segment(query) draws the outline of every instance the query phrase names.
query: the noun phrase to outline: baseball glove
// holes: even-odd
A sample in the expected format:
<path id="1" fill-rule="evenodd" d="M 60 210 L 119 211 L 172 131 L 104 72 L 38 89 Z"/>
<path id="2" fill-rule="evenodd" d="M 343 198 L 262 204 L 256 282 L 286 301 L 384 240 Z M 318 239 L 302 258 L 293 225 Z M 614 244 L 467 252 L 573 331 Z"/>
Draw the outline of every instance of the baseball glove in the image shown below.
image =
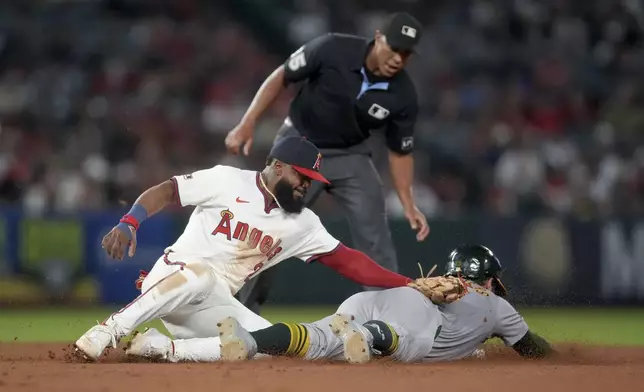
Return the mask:
<path id="1" fill-rule="evenodd" d="M 434 269 L 434 267 L 427 276 L 419 278 L 407 284 L 408 286 L 417 290 L 422 293 L 436 305 L 451 303 L 463 297 L 467 292 L 467 287 L 461 280 L 456 277 L 450 276 L 443 276 L 431 277 L 429 276 Z"/>

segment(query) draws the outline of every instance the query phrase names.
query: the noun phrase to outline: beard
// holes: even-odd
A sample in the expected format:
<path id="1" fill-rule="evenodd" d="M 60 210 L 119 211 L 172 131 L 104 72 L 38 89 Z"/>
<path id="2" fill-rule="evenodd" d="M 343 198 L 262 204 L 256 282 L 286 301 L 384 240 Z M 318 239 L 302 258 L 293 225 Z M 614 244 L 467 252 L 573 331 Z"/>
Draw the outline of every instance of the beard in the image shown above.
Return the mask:
<path id="1" fill-rule="evenodd" d="M 301 213 L 304 207 L 304 197 L 300 198 L 295 196 L 293 187 L 284 179 L 282 178 L 275 184 L 275 188 L 274 190 L 277 201 L 283 210 L 287 213 L 293 213 L 297 214 Z"/>

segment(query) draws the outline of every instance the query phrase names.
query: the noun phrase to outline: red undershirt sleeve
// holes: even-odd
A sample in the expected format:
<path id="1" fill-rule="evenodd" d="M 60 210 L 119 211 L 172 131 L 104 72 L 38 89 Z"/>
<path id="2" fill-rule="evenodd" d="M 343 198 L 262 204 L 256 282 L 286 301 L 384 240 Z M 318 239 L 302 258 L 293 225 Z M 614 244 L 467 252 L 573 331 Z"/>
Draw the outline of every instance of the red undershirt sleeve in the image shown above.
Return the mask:
<path id="1" fill-rule="evenodd" d="M 392 288 L 405 286 L 413 280 L 382 267 L 363 253 L 340 244 L 333 252 L 317 256 L 307 261 L 316 260 L 322 264 L 332 269 L 351 280 L 361 285 L 368 286 L 386 288 Z"/>

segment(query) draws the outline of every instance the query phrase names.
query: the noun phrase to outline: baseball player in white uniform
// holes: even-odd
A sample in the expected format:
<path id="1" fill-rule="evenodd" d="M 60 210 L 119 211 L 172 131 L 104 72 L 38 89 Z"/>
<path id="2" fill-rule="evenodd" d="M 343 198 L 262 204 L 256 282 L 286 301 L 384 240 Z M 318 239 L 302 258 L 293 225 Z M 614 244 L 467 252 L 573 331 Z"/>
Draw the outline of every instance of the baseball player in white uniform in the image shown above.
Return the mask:
<path id="1" fill-rule="evenodd" d="M 252 331 L 271 326 L 270 322 L 250 311 L 233 297 L 249 279 L 284 260 L 295 257 L 307 262 L 318 261 L 362 285 L 386 288 L 404 286 L 412 280 L 381 267 L 362 253 L 346 247 L 328 233 L 314 213 L 303 206 L 303 199 L 312 181 L 328 182 L 320 173 L 321 156 L 317 148 L 304 138 L 290 137 L 274 144 L 263 172 L 248 171 L 222 165 L 170 179 L 145 191 L 137 200 L 130 211 L 103 239 L 102 246 L 111 257 L 122 259 L 128 246 L 130 258 L 136 249 L 136 231 L 144 220 L 174 202 L 184 206 L 196 206 L 183 233 L 174 244 L 168 247 L 141 284 L 142 294 L 126 306 L 86 332 L 75 343 L 77 353 L 90 360 L 98 360 L 108 346 L 115 346 L 121 338 L 128 335 L 143 323 L 159 317 L 176 340 L 173 349 L 183 359 L 190 359 L 204 350 L 217 358 L 219 349 L 219 338 L 215 338 L 210 345 L 202 346 L 197 338 L 218 337 L 217 321 L 233 316 L 246 330 Z M 128 353 L 136 355 L 142 348 L 132 344 Z"/>
<path id="2" fill-rule="evenodd" d="M 467 294 L 455 302 L 437 306 L 418 290 L 408 287 L 394 288 L 382 291 L 368 291 L 355 294 L 342 303 L 335 314 L 313 323 L 279 323 L 264 329 L 248 332 L 235 318 L 229 317 L 218 323 L 220 336 L 216 343 L 222 346 L 215 356 L 205 352 L 190 359 L 197 361 L 227 360 L 234 361 L 254 358 L 256 354 L 292 356 L 307 359 L 345 360 L 351 363 L 366 363 L 374 356 L 387 356 L 399 362 L 429 362 L 458 360 L 475 355 L 482 343 L 493 337 L 500 337 L 507 346 L 512 346 L 522 357 L 543 358 L 552 351 L 546 341 L 529 330 L 528 325 L 513 306 L 502 297 L 507 294 L 499 278 L 501 264 L 488 248 L 478 245 L 461 245 L 451 253 L 445 275 L 463 277 L 469 289 Z M 138 342 L 139 347 L 145 347 L 143 356 L 179 361 L 169 338 L 151 329 Z M 204 346 L 214 345 L 211 339 L 196 339 Z"/>

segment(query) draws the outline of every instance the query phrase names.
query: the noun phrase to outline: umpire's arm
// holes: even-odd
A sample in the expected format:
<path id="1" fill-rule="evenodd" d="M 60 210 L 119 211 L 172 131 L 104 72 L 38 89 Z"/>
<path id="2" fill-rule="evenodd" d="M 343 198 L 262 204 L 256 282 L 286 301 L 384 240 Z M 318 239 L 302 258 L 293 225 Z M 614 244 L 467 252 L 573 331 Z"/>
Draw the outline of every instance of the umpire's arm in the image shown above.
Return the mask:
<path id="1" fill-rule="evenodd" d="M 389 151 L 389 161 L 390 171 L 394 187 L 403 207 L 406 217 L 410 222 L 412 229 L 418 230 L 417 239 L 423 241 L 430 231 L 426 219 L 416 206 L 413 197 L 414 162 L 412 153 L 414 145 L 414 130 L 418 112 L 418 107 L 415 93 L 412 100 L 411 99 L 404 109 L 395 115 L 389 122 L 386 129 L 386 140 Z"/>
<path id="2" fill-rule="evenodd" d="M 255 124 L 261 116 L 272 104 L 286 87 L 290 84 L 302 81 L 315 75 L 320 70 L 324 55 L 323 53 L 331 38 L 331 34 L 327 34 L 312 40 L 298 49 L 265 80 L 257 92 L 247 111 L 244 115 L 241 122 L 244 123 Z"/>
<path id="3" fill-rule="evenodd" d="M 388 122 L 386 130 L 386 141 L 389 151 L 389 160 L 390 170 L 394 186 L 405 211 L 412 210 L 415 205 L 412 192 L 414 162 L 412 153 L 414 146 L 414 130 L 418 113 L 418 107 L 415 95 L 405 106 L 400 112 L 396 113 L 392 119 Z"/>

